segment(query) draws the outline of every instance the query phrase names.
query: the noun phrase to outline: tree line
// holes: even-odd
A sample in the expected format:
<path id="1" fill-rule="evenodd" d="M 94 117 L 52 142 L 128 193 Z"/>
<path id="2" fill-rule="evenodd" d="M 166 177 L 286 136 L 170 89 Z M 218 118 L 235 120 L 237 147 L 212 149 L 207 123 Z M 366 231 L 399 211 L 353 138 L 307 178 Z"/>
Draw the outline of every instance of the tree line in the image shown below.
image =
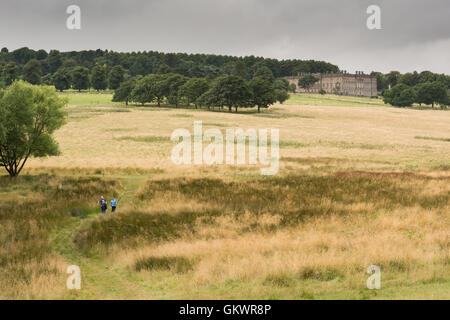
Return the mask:
<path id="1" fill-rule="evenodd" d="M 385 75 L 378 73 L 373 73 L 377 78 L 378 88 L 381 92 L 384 102 L 399 107 L 408 107 L 415 103 L 420 105 L 424 104 L 433 106 L 439 105 L 443 108 L 449 105 L 450 101 L 449 95 L 450 89 L 450 76 L 443 74 L 437 74 L 429 71 L 408 73 L 402 74 L 397 71 L 393 71 Z"/>
<path id="2" fill-rule="evenodd" d="M 143 77 L 139 76 L 123 82 L 115 92 L 112 101 L 126 103 L 133 102 L 143 105 L 154 102 L 159 106 L 164 102 L 178 107 L 181 103 L 188 106 L 192 104 L 197 108 L 204 107 L 211 109 L 217 108 L 222 109 L 227 108 L 230 112 L 234 109 L 237 113 L 239 108 L 248 108 L 257 107 L 259 113 L 262 108 L 267 108 L 278 101 L 282 103 L 289 98 L 288 90 L 290 89 L 289 82 L 283 78 L 275 78 L 269 68 L 261 67 L 255 73 L 254 78 L 248 81 L 236 73 L 229 75 L 224 75 L 212 80 L 204 78 L 190 78 L 174 73 L 165 73 L 151 74 Z"/>
<path id="3" fill-rule="evenodd" d="M 44 50 L 33 50 L 25 47 L 10 52 L 7 48 L 1 48 L 0 53 L 0 83 L 7 87 L 15 80 L 20 78 L 34 84 L 58 85 L 61 90 L 65 90 L 68 86 L 80 90 L 91 88 L 101 90 L 106 87 L 115 90 L 123 73 L 124 80 L 134 77 L 160 73 L 175 73 L 191 78 L 204 78 L 211 80 L 224 75 L 237 74 L 245 80 L 251 80 L 255 75 L 256 71 L 262 67 L 267 67 L 276 78 L 295 75 L 301 72 L 321 73 L 340 71 L 337 66 L 323 61 L 307 60 L 281 60 L 251 56 L 241 57 L 207 54 L 165 53 L 150 51 L 125 53 L 105 50 L 93 50 L 62 52 L 55 50 L 48 52 Z M 107 77 L 104 81 L 103 72 Z"/>

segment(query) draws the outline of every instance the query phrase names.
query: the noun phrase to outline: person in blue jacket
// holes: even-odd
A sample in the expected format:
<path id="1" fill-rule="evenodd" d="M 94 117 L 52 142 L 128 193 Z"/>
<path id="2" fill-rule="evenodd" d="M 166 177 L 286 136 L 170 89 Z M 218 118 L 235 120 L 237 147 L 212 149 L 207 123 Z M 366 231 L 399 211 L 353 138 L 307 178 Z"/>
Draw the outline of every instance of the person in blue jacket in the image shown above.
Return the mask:
<path id="1" fill-rule="evenodd" d="M 110 203 L 111 207 L 112 214 L 113 213 L 114 213 L 117 207 L 117 200 L 114 198 L 113 198 Z"/>

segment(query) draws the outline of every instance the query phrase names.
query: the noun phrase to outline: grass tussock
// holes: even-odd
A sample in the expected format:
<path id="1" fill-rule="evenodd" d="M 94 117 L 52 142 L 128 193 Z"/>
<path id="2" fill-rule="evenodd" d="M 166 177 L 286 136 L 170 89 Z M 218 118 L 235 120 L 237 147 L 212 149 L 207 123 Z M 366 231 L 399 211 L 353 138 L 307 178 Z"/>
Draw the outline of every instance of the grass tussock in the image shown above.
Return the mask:
<path id="1" fill-rule="evenodd" d="M 165 241 L 170 241 L 179 238 L 183 235 L 191 232 L 197 220 L 203 217 L 210 218 L 215 216 L 219 213 L 212 211 L 202 211 L 198 212 L 188 211 L 173 212 L 169 213 L 165 212 L 150 212 L 130 210 L 117 215 L 110 216 L 105 218 L 101 217 L 92 222 L 84 229 L 79 231 L 76 236 L 74 242 L 81 248 L 87 250 L 94 248 L 100 245 L 108 247 L 120 243 L 130 246 L 135 246 L 138 242 L 143 241 L 150 243 L 155 243 Z"/>
<path id="2" fill-rule="evenodd" d="M 207 203 L 223 212 L 227 212 L 239 215 L 249 212 L 257 215 L 266 213 L 281 215 L 280 226 L 295 225 L 305 217 L 331 214 L 364 213 L 385 209 L 394 209 L 400 207 L 413 207 L 417 205 L 426 208 L 437 208 L 446 206 L 449 202 L 448 185 L 448 178 L 433 178 L 410 173 L 343 172 L 339 172 L 325 176 L 291 176 L 242 181 L 237 182 L 233 181 L 228 182 L 220 179 L 188 179 L 184 178 L 176 179 L 149 181 L 140 191 L 138 196 L 141 201 L 150 201 L 162 198 L 183 199 L 194 199 L 201 203 Z"/>
<path id="3" fill-rule="evenodd" d="M 173 271 L 177 273 L 186 273 L 192 270 L 194 266 L 192 262 L 188 259 L 184 257 L 145 257 L 137 260 L 134 265 L 134 270 L 138 272 L 145 270 L 150 271 Z"/>

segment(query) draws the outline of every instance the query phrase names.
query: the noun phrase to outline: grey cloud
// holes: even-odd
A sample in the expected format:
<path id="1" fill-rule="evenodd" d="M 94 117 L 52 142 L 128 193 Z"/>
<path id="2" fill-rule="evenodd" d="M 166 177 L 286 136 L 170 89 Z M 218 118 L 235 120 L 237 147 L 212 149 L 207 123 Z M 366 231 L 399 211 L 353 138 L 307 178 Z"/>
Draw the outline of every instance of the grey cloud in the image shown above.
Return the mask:
<path id="1" fill-rule="evenodd" d="M 70 50 L 93 49 L 99 48 L 123 51 L 154 50 L 169 52 L 213 53 L 239 55 L 258 55 L 283 59 L 291 58 L 328 60 L 347 70 L 374 70 L 387 71 L 393 69 L 404 71 L 429 69 L 433 71 L 450 73 L 448 54 L 450 50 L 450 5 L 448 0 L 421 1 L 417 0 L 209 0 L 115 0 L 2 0 L 0 4 L 0 45 L 14 49 L 23 46 L 35 48 Z M 66 9 L 69 4 L 78 4 L 82 10 L 82 31 L 70 31 L 65 28 Z M 366 27 L 366 8 L 372 4 L 380 5 L 382 12 L 382 30 L 369 31 Z"/>

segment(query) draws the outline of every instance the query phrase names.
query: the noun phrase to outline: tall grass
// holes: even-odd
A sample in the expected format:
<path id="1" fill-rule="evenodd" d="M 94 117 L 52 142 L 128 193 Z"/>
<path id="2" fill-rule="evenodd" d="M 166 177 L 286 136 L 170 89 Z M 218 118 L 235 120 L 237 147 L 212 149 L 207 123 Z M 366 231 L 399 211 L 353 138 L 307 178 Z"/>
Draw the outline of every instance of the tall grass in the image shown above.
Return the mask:
<path id="1" fill-rule="evenodd" d="M 31 298 L 51 296 L 55 293 L 52 283 L 59 281 L 64 274 L 63 263 L 52 251 L 52 246 L 49 238 L 53 230 L 58 228 L 74 216 L 82 216 L 93 210 L 96 205 L 92 200 L 97 198 L 101 194 L 116 194 L 117 183 L 89 177 L 77 178 L 63 178 L 47 175 L 39 175 L 37 176 L 24 176 L 13 179 L 2 176 L 0 180 L 0 230 L 0 297 L 7 298 Z M 56 288 L 64 289 L 62 284 Z"/>
<path id="2" fill-rule="evenodd" d="M 338 215 L 372 215 L 379 211 L 395 210 L 399 208 L 420 207 L 429 210 L 445 208 L 449 204 L 448 178 L 434 178 L 412 173 L 340 172 L 323 176 L 302 175 L 239 181 L 225 181 L 220 179 L 198 178 L 182 178 L 148 181 L 138 192 L 138 204 L 143 210 L 132 210 L 120 215 L 94 221 L 89 227 L 77 234 L 77 242 L 81 248 L 89 249 L 101 245 L 111 246 L 119 243 L 136 245 L 140 241 L 151 243 L 172 240 L 194 232 L 217 220 L 219 216 L 228 216 L 237 221 L 241 232 L 273 232 L 283 228 L 296 226 L 311 217 Z M 244 224 L 240 219 L 248 215 L 252 217 Z M 188 208 L 184 206 L 193 201 L 197 206 Z M 175 211 L 174 206 L 179 206 Z"/>

